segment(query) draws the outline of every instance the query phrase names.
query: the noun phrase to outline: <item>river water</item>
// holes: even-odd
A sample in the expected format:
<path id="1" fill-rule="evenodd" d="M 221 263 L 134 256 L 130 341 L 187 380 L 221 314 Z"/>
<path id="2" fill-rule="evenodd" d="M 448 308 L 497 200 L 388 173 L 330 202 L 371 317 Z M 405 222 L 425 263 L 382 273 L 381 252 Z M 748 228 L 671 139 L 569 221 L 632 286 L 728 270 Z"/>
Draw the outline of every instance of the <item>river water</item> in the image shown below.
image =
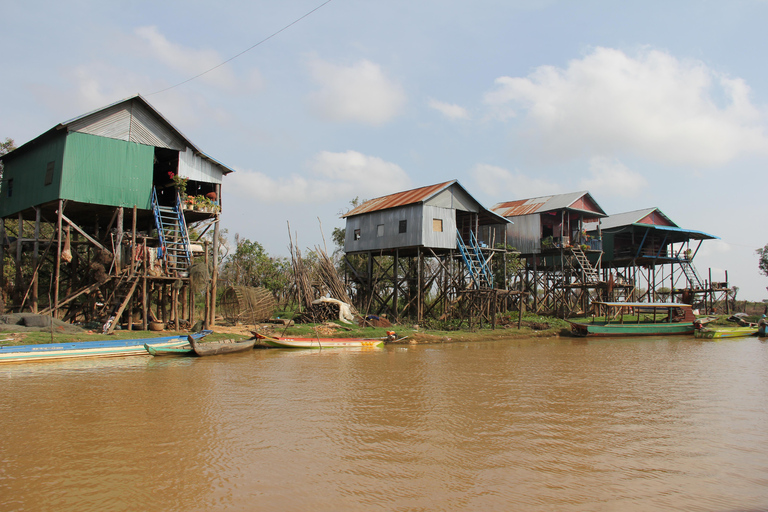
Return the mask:
<path id="1" fill-rule="evenodd" d="M 275 349 L 204 358 L 141 357 L 0 366 L 0 511 L 19 510 L 91 511 L 120 510 L 209 511 L 335 511 L 358 510 L 415 511 L 628 511 L 661 510 L 710 511 L 768 510 L 768 343 L 755 339 L 714 342 L 678 337 L 588 341 L 565 338 L 537 342 L 515 340 L 437 345 L 397 345 L 382 349 L 297 351 Z"/>

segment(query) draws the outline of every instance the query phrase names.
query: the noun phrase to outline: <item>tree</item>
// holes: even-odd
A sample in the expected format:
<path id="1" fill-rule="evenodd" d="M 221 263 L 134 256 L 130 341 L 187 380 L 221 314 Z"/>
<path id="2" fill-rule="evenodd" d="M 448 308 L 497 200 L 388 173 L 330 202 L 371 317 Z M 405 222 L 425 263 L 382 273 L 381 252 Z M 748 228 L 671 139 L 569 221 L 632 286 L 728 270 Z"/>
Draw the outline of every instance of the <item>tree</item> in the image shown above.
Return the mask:
<path id="1" fill-rule="evenodd" d="M 756 252 L 759 257 L 758 267 L 761 274 L 768 276 L 768 243 L 763 248 L 757 249 Z"/>
<path id="2" fill-rule="evenodd" d="M 10 138 L 6 138 L 4 142 L 0 142 L 0 157 L 16 149 L 14 140 Z M 2 180 L 3 170 L 3 165 L 0 161 L 0 180 Z M 0 189 L 2 188 L 0 185 Z"/>
<path id="3" fill-rule="evenodd" d="M 277 295 L 287 288 L 290 281 L 290 264 L 286 258 L 272 257 L 268 254 L 260 243 L 243 238 L 236 234 L 235 238 L 236 248 L 234 254 L 227 257 L 223 265 L 221 273 L 222 280 L 233 286 L 240 286 L 263 287 Z"/>

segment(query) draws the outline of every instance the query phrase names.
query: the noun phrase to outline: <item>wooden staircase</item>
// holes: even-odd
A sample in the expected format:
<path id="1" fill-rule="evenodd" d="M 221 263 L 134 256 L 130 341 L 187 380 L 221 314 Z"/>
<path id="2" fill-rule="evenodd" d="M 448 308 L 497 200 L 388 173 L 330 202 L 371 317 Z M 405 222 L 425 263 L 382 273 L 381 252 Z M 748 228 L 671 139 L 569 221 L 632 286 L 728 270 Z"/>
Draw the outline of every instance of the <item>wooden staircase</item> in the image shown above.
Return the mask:
<path id="1" fill-rule="evenodd" d="M 570 249 L 577 262 L 578 266 L 583 273 L 585 283 L 597 283 L 599 280 L 598 271 L 592 266 L 587 257 L 579 246 L 572 246 Z"/>

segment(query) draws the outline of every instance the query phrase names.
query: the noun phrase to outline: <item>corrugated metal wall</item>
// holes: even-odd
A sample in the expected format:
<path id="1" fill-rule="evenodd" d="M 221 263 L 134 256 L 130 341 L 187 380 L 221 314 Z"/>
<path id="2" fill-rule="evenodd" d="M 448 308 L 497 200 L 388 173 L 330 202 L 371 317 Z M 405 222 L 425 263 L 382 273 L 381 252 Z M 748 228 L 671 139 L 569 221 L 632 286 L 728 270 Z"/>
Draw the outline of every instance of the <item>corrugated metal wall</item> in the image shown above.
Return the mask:
<path id="1" fill-rule="evenodd" d="M 452 186 L 438 194 L 425 203 L 433 206 L 477 213 L 479 210 L 479 204 L 473 199 L 462 191 L 460 187 L 456 186 Z"/>
<path id="2" fill-rule="evenodd" d="M 416 204 L 388 210 L 379 211 L 347 218 L 345 245 L 345 252 L 375 251 L 379 250 L 420 246 L 438 249 L 456 249 L 456 227 L 455 210 L 446 208 Z M 399 233 L 400 220 L 407 223 L 407 233 Z M 435 220 L 442 220 L 442 232 L 434 231 Z M 355 232 L 359 228 L 361 237 L 355 241 Z"/>
<path id="3" fill-rule="evenodd" d="M 74 122 L 68 126 L 69 131 L 77 132 L 153 146 L 184 151 L 186 146 L 181 138 L 173 131 L 169 129 L 165 122 L 146 109 L 143 104 L 135 101 L 128 103 L 122 103 Z"/>
<path id="4" fill-rule="evenodd" d="M 541 222 L 539 214 L 530 214 L 532 215 L 517 216 L 509 219 L 514 223 L 507 226 L 507 243 L 515 248 L 523 254 L 535 254 L 540 252 L 541 248 Z"/>
<path id="5" fill-rule="evenodd" d="M 422 205 L 418 204 L 398 208 L 374 212 L 347 218 L 345 245 L 345 252 L 372 251 L 402 247 L 411 247 L 421 245 L 421 237 Z M 405 220 L 407 224 L 407 233 L 399 233 L 399 225 L 401 220 Z M 360 229 L 360 239 L 354 240 L 354 231 Z M 382 236 L 378 236 L 378 225 L 383 225 L 383 231 Z"/>
<path id="6" fill-rule="evenodd" d="M 424 247 L 444 249 L 457 249 L 456 215 L 454 209 L 437 207 L 436 206 L 424 205 L 422 213 L 423 220 L 421 224 L 423 245 Z M 442 232 L 435 231 L 434 226 L 436 225 L 435 220 L 442 221 Z"/>
<path id="7" fill-rule="evenodd" d="M 67 137 L 60 192 L 60 198 L 102 205 L 131 207 L 135 205 L 141 209 L 149 209 L 152 186 L 154 147 L 150 146 L 79 133 L 70 133 Z"/>
<path id="8" fill-rule="evenodd" d="M 0 185 L 0 217 L 11 215 L 30 207 L 42 204 L 59 198 L 60 179 L 62 174 L 63 157 L 66 138 L 66 133 L 62 131 L 38 146 L 5 163 L 3 181 Z M 51 185 L 45 185 L 45 178 L 48 162 L 54 162 L 54 170 L 53 179 Z M 8 187 L 12 187 L 12 196 L 8 197 Z"/>
<path id="9" fill-rule="evenodd" d="M 186 151 L 179 153 L 179 175 L 190 179 L 196 181 L 221 184 L 223 175 L 221 168 L 204 159 L 199 156 L 196 156 L 190 148 L 186 148 Z"/>

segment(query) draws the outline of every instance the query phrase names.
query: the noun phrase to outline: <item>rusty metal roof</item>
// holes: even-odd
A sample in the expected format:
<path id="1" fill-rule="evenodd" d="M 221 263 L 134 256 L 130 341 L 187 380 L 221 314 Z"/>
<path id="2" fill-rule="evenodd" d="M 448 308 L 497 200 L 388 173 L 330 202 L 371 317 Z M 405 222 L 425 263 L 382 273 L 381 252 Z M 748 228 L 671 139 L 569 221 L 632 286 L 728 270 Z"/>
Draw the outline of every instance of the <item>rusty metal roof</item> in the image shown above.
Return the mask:
<path id="1" fill-rule="evenodd" d="M 342 218 L 377 211 L 423 202 L 434 196 L 434 195 L 457 182 L 457 180 L 450 181 L 396 193 L 381 197 L 369 200 L 343 215 Z"/>
<path id="2" fill-rule="evenodd" d="M 607 215 L 587 191 L 576 192 L 556 195 L 552 195 L 526 199 L 499 203 L 492 207 L 492 211 L 506 218 L 511 217 L 551 211 L 563 209 L 588 212 L 592 214 L 596 217 L 604 217 Z M 584 210 L 584 209 L 573 205 L 586 196 L 590 202 L 591 201 L 599 211 Z"/>

